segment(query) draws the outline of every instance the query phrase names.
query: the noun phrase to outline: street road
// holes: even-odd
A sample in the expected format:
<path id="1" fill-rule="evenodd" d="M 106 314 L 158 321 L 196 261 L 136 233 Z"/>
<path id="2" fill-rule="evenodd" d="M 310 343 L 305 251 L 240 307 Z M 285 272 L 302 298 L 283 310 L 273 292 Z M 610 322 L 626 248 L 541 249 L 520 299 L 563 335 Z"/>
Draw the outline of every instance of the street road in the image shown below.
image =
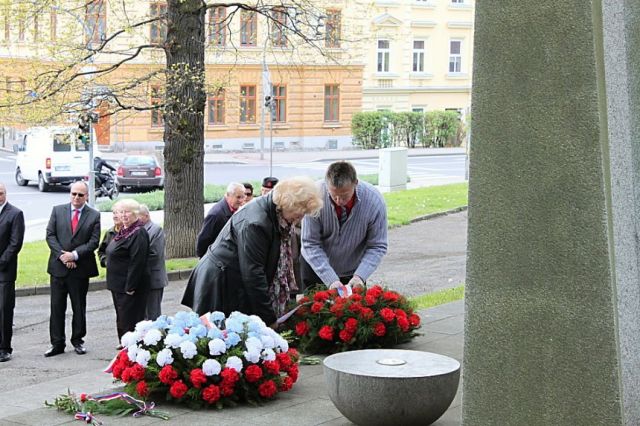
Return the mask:
<path id="1" fill-rule="evenodd" d="M 14 176 L 15 172 L 15 154 L 0 151 L 0 179 L 7 187 L 9 201 L 23 210 L 28 226 L 48 221 L 52 206 L 70 201 L 68 195 L 68 187 L 52 187 L 51 192 L 43 193 L 39 192 L 35 183 L 24 187 L 17 186 Z M 421 186 L 444 184 L 464 181 L 465 173 L 465 155 L 439 155 L 434 156 L 408 157 L 408 173 L 412 183 Z M 232 181 L 260 181 L 269 174 L 269 165 L 218 163 L 216 164 L 205 164 L 205 182 L 215 184 L 226 184 Z M 317 178 L 323 177 L 326 167 L 333 161 L 316 161 L 309 162 L 273 164 L 273 174 L 280 178 L 298 175 L 306 175 Z M 351 160 L 359 174 L 374 174 L 378 172 L 378 158 Z"/>

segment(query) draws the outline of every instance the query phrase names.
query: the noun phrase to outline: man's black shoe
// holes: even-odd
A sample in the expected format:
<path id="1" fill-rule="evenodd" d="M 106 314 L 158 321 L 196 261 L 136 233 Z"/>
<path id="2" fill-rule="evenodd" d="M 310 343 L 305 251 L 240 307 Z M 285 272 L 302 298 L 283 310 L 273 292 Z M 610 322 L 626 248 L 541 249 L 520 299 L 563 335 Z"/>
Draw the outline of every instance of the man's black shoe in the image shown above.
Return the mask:
<path id="1" fill-rule="evenodd" d="M 45 357 L 50 357 L 58 355 L 64 353 L 64 347 L 57 347 L 53 346 L 49 348 L 44 354 Z"/>
<path id="2" fill-rule="evenodd" d="M 5 362 L 11 360 L 11 354 L 7 352 L 0 352 L 0 362 Z"/>
<path id="3" fill-rule="evenodd" d="M 79 355 L 83 355 L 87 353 L 86 348 L 81 344 L 79 344 L 74 346 L 74 351 Z"/>

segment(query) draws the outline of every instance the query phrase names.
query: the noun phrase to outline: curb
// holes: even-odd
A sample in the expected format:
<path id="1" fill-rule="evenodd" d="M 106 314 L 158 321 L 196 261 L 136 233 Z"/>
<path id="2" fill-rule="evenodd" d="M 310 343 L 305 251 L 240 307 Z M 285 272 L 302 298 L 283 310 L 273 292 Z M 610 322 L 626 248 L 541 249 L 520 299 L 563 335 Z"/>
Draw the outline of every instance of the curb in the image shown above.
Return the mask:
<path id="1" fill-rule="evenodd" d="M 41 295 L 46 295 L 50 294 L 50 285 L 45 285 L 43 286 L 23 287 L 15 290 L 15 296 L 18 297 Z M 192 271 L 191 269 L 181 270 L 171 271 L 167 273 L 168 279 L 170 281 L 179 281 L 188 279 Z M 107 284 L 105 280 L 101 280 L 97 281 L 90 281 L 88 291 L 95 291 L 104 290 L 107 288 Z"/>
<path id="2" fill-rule="evenodd" d="M 38 286 L 19 288 L 15 290 L 15 296 L 19 297 L 50 294 L 50 286 L 46 285 L 42 286 Z M 457 213 L 468 210 L 468 206 L 462 206 L 457 208 L 442 212 L 439 212 L 417 217 L 409 221 L 409 223 L 414 223 L 439 217 Z M 193 269 L 185 269 L 181 270 L 171 271 L 167 273 L 168 279 L 170 281 L 178 281 L 188 279 Z M 99 281 L 90 281 L 88 291 L 97 291 L 106 289 L 106 280 L 101 280 Z"/>

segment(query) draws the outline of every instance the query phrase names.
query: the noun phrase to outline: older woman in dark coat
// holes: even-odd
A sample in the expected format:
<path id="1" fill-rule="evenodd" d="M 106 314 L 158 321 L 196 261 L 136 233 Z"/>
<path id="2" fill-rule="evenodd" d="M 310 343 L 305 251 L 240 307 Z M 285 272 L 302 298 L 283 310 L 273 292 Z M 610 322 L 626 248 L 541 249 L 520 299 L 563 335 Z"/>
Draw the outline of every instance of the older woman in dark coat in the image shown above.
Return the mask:
<path id="1" fill-rule="evenodd" d="M 273 324 L 284 312 L 284 307 L 291 292 L 297 290 L 293 269 L 291 245 L 294 224 L 299 223 L 305 214 L 317 214 L 323 203 L 316 182 L 304 176 L 281 180 L 272 192 L 245 205 L 231 217 L 216 240 L 209 248 L 192 273 L 181 303 L 190 307 L 199 314 L 217 310 L 228 314 L 235 310 L 260 316 L 266 324 Z"/>
<path id="2" fill-rule="evenodd" d="M 106 249 L 107 288 L 111 291 L 116 313 L 116 319 L 117 331 L 119 340 L 128 331 L 133 331 L 137 322 L 144 320 L 147 297 L 150 284 L 150 270 L 148 265 L 149 237 L 143 223 L 138 219 L 139 203 L 132 199 L 123 199 L 118 204 L 122 227 L 109 243 Z"/>

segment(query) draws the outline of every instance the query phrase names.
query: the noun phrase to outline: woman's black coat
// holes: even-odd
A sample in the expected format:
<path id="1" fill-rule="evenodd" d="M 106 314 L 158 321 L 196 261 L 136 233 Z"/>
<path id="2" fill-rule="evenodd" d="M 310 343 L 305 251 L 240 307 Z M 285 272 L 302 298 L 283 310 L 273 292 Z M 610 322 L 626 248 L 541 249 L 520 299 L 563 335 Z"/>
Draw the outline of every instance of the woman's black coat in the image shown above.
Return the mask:
<path id="1" fill-rule="evenodd" d="M 274 277 L 280 254 L 280 235 L 275 205 L 272 200 L 272 194 L 257 198 L 243 207 L 231 217 L 215 241 L 208 249 L 191 274 L 183 297 L 182 304 L 190 307 L 199 314 L 217 310 L 229 314 L 235 310 L 248 314 L 258 315 L 268 324 L 275 322 L 276 318 L 272 307 L 268 288 Z"/>

